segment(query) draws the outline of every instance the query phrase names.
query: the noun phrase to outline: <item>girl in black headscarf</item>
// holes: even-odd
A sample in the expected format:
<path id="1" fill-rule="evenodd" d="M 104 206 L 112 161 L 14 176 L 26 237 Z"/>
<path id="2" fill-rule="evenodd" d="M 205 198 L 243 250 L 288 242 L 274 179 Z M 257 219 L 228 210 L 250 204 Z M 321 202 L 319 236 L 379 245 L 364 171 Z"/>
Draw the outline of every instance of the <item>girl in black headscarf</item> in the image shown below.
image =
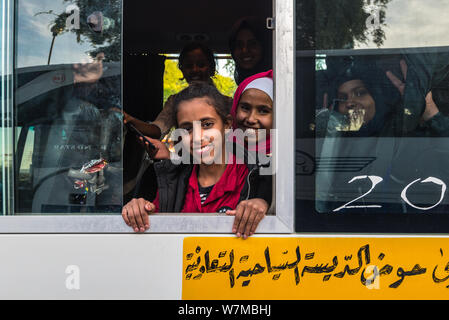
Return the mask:
<path id="1" fill-rule="evenodd" d="M 346 135 L 357 136 L 383 136 L 395 134 L 398 120 L 396 113 L 400 100 L 400 96 L 386 76 L 384 71 L 378 67 L 374 59 L 367 57 L 339 57 L 327 59 L 328 100 L 330 104 L 329 108 L 330 112 L 320 114 L 317 119 L 318 132 L 323 132 L 323 128 L 328 133 L 345 132 Z"/>

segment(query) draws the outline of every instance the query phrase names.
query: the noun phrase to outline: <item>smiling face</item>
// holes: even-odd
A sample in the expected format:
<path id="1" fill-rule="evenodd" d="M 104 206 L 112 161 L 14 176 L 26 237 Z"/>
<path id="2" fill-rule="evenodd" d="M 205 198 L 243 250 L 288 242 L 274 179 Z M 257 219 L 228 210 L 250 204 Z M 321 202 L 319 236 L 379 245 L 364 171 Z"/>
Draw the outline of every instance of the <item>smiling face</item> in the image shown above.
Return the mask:
<path id="1" fill-rule="evenodd" d="M 178 127 L 187 131 L 188 135 L 182 137 L 182 142 L 187 150 L 188 149 L 195 159 L 201 164 L 224 163 L 224 144 L 225 130 L 231 128 L 231 121 L 229 118 L 225 123 L 216 111 L 214 107 L 210 105 L 208 99 L 204 98 L 195 98 L 195 99 L 184 101 L 179 104 L 177 115 Z"/>
<path id="2" fill-rule="evenodd" d="M 209 81 L 211 74 L 210 65 L 207 57 L 201 49 L 197 48 L 187 53 L 185 58 L 182 64 L 182 68 L 181 70 L 187 82 L 190 83 L 193 81 L 202 81 L 206 82 Z"/>
<path id="3" fill-rule="evenodd" d="M 235 47 L 233 51 L 233 56 L 237 65 L 241 68 L 249 70 L 255 67 L 262 60 L 263 52 L 262 46 L 251 30 L 247 29 L 242 29 L 237 33 Z"/>
<path id="4" fill-rule="evenodd" d="M 237 106 L 236 119 L 236 123 L 239 129 L 241 129 L 247 134 L 245 138 L 249 141 L 258 141 L 265 135 L 261 135 L 259 131 L 260 129 L 271 130 L 273 125 L 273 101 L 267 94 L 259 89 L 252 88 L 245 91 L 242 95 Z"/>
<path id="5" fill-rule="evenodd" d="M 339 113 L 345 114 L 349 117 L 352 126 L 358 127 L 357 130 L 364 124 L 366 124 L 374 118 L 376 110 L 375 101 L 366 87 L 363 81 L 359 80 L 353 80 L 343 83 L 338 90 L 338 103 L 337 108 Z"/>

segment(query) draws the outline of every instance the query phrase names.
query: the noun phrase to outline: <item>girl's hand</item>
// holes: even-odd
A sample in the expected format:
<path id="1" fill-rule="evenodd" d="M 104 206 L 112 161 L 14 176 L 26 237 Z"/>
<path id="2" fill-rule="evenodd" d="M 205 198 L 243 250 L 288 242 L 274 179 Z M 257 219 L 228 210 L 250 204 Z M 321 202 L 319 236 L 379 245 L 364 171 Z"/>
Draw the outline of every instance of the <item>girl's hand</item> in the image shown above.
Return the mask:
<path id="1" fill-rule="evenodd" d="M 227 215 L 234 215 L 235 217 L 232 232 L 236 234 L 237 238 L 242 236 L 244 240 L 245 239 L 254 234 L 257 227 L 260 222 L 265 216 L 269 208 L 268 204 L 265 200 L 256 198 L 240 202 L 235 210 L 227 211 Z"/>
<path id="2" fill-rule="evenodd" d="M 392 83 L 398 90 L 400 92 L 401 96 L 404 96 L 406 84 L 403 82 L 395 75 L 390 71 L 386 71 L 386 75 Z M 406 81 L 407 77 L 408 66 L 407 65 L 405 60 L 401 60 L 400 62 L 400 66 L 402 74 L 404 81 Z"/>
<path id="3" fill-rule="evenodd" d="M 144 136 L 155 146 L 156 150 L 151 149 L 148 142 L 144 141 L 143 137 L 139 137 L 139 139 L 140 143 L 144 146 L 150 157 L 151 158 L 157 160 L 161 160 L 170 159 L 170 152 L 167 147 L 164 143 L 157 139 L 153 139 L 147 136 Z"/>
<path id="4" fill-rule="evenodd" d="M 421 119 L 424 121 L 428 121 L 438 113 L 439 111 L 438 107 L 435 103 L 433 99 L 432 92 L 429 92 L 426 96 L 425 100 L 426 106 Z M 406 83 L 403 82 L 390 71 L 387 71 L 386 74 L 389 79 L 392 83 L 398 90 L 402 96 L 404 96 Z M 400 63 L 401 71 L 405 82 L 406 81 L 408 68 L 405 60 L 401 60 Z"/>
<path id="5" fill-rule="evenodd" d="M 122 210 L 122 216 L 126 224 L 134 229 L 135 232 L 143 232 L 149 229 L 150 225 L 148 214 L 155 212 L 155 206 L 151 202 L 141 198 L 139 199 L 133 199 L 124 206 Z"/>
<path id="6" fill-rule="evenodd" d="M 76 64 L 73 66 L 74 74 L 74 83 L 95 83 L 102 77 L 103 73 L 103 62 L 102 62 L 105 57 L 104 53 L 98 53 L 93 63 L 83 64 Z"/>
<path id="7" fill-rule="evenodd" d="M 123 122 L 124 124 L 129 123 L 133 123 L 133 119 L 135 119 L 130 115 L 125 112 L 126 111 L 121 110 L 121 111 L 123 115 Z"/>
<path id="8" fill-rule="evenodd" d="M 130 123 L 132 123 L 134 118 L 121 109 L 117 108 L 118 107 L 115 107 L 111 108 L 112 111 L 117 112 L 121 114 L 122 114 L 123 119 L 123 123 L 125 124 L 129 122 Z"/>
<path id="9" fill-rule="evenodd" d="M 434 117 L 439 111 L 439 110 L 433 99 L 432 92 L 428 92 L 430 93 L 426 96 L 425 102 L 426 100 L 426 106 L 424 112 L 422 116 L 422 120 L 427 121 L 428 121 Z"/>

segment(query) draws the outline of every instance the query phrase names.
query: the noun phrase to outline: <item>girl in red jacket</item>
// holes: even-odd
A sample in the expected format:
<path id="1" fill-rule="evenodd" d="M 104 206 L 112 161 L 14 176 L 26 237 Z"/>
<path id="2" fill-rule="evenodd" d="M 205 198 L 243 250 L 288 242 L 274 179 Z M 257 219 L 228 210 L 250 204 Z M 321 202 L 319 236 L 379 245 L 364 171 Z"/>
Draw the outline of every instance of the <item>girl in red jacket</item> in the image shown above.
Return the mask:
<path id="1" fill-rule="evenodd" d="M 259 223 L 264 217 L 271 202 L 271 176 L 259 175 L 259 167 L 255 164 L 238 164 L 233 154 L 227 154 L 225 132 L 232 127 L 232 119 L 223 97 L 214 86 L 204 83 L 193 83 L 176 96 L 174 103 L 174 112 L 176 127 L 183 130 L 181 142 L 196 164 L 186 163 L 176 164 L 170 160 L 164 160 L 154 164 L 158 182 L 158 193 L 154 203 L 144 199 L 133 199 L 123 207 L 122 216 L 126 223 L 137 232 L 143 232 L 150 227 L 148 214 L 158 212 L 183 212 L 187 213 L 218 212 L 236 216 L 232 232 L 241 237 L 246 238 L 254 233 Z"/>

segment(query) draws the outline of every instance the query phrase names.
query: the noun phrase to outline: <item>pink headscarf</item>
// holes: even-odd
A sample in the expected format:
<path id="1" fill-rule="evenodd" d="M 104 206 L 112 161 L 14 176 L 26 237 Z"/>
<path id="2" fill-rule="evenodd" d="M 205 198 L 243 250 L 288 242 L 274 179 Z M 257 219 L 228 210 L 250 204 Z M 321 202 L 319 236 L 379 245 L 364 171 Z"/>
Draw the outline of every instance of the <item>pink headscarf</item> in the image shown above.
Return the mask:
<path id="1" fill-rule="evenodd" d="M 231 115 L 233 119 L 233 128 L 236 129 L 237 127 L 236 118 L 237 108 L 240 99 L 243 93 L 249 84 L 253 82 L 254 80 L 262 78 L 273 78 L 273 70 L 268 71 L 256 74 L 245 79 L 238 87 L 236 91 L 234 96 L 233 103 L 231 111 Z M 258 145 L 252 147 L 250 151 L 264 152 L 267 154 L 271 153 L 271 138 L 269 132 L 266 138 L 266 144 L 262 145 L 256 144 Z M 243 141 L 235 141 L 240 144 L 243 144 Z"/>

